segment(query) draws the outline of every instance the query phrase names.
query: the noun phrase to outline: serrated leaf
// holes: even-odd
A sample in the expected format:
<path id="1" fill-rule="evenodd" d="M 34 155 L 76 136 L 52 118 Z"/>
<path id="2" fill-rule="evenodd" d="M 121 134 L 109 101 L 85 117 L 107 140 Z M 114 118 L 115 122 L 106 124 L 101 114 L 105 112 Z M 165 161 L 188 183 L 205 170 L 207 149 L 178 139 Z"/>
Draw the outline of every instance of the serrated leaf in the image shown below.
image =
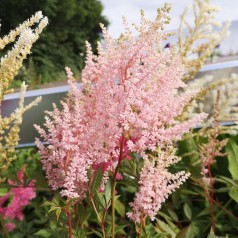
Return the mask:
<path id="1" fill-rule="evenodd" d="M 98 192 L 97 191 L 94 195 L 94 199 L 96 207 L 99 208 L 99 207 L 106 208 L 106 203 L 104 198 L 102 194 Z"/>
<path id="2" fill-rule="evenodd" d="M 123 229 L 127 226 L 129 225 L 117 225 L 116 223 L 115 228 L 115 234 L 117 234 L 116 237 L 120 237 L 119 234 L 122 235 L 127 235 L 127 234 Z M 108 226 L 106 230 L 106 237 L 111 237 L 112 233 L 111 235 L 112 231 L 112 227 L 110 226 Z"/>
<path id="3" fill-rule="evenodd" d="M 130 193 L 134 193 L 133 194 L 137 192 L 137 188 L 133 185 L 135 185 L 135 181 L 134 180 L 132 184 L 133 186 L 130 185 L 130 182 L 129 182 L 125 185 L 127 185 L 125 188 L 126 191 Z"/>
<path id="4" fill-rule="evenodd" d="M 197 236 L 199 233 L 199 229 L 195 224 L 191 223 L 188 227 L 183 228 L 176 237 L 177 238 L 188 238 L 197 237 Z"/>
<path id="5" fill-rule="evenodd" d="M 111 199 L 111 191 L 112 187 L 111 184 L 111 180 L 109 179 L 106 184 L 105 189 L 105 198 L 108 205 Z"/>
<path id="6" fill-rule="evenodd" d="M 44 203 L 39 206 L 52 206 L 52 202 L 50 201 L 44 201 L 46 202 L 42 202 Z"/>
<path id="7" fill-rule="evenodd" d="M 76 238 L 86 238 L 86 234 L 85 229 L 80 228 L 79 227 L 77 231 L 73 230 L 73 237 Z"/>
<path id="8" fill-rule="evenodd" d="M 159 211 L 158 214 L 159 215 L 162 217 L 166 220 L 172 220 L 172 218 L 163 212 Z"/>
<path id="9" fill-rule="evenodd" d="M 53 211 L 55 211 L 59 209 L 62 209 L 58 206 L 52 206 L 48 212 L 49 213 Z"/>
<path id="10" fill-rule="evenodd" d="M 84 205 L 80 204 L 78 208 L 77 214 L 78 213 L 79 215 L 80 223 L 82 223 L 82 224 L 88 219 L 91 214 L 91 210 L 89 209 L 85 209 Z"/>
<path id="11" fill-rule="evenodd" d="M 170 216 L 174 221 L 178 221 L 178 217 L 176 213 L 173 211 L 169 209 L 168 208 L 168 212 Z"/>
<path id="12" fill-rule="evenodd" d="M 149 224 L 144 227 L 146 228 L 144 228 L 142 233 L 142 237 L 149 238 L 163 238 L 168 237 L 163 235 L 163 233 L 162 235 L 160 231 L 159 233 L 157 228 L 156 230 L 156 226 L 155 228 L 150 222 Z"/>
<path id="13" fill-rule="evenodd" d="M 116 199 L 118 200 L 115 200 L 115 210 L 123 217 L 125 217 L 125 208 L 124 204 L 121 203 L 120 200 Z"/>
<path id="14" fill-rule="evenodd" d="M 111 226 L 107 226 L 106 229 L 106 237 L 111 237 L 112 230 L 112 226 L 110 225 Z M 115 223 L 115 227 L 116 229 L 116 225 Z"/>
<path id="15" fill-rule="evenodd" d="M 184 205 L 184 213 L 186 217 L 187 217 L 190 221 L 192 217 L 192 211 L 188 204 L 186 202 Z"/>
<path id="16" fill-rule="evenodd" d="M 87 172 L 88 179 L 89 178 L 93 177 L 92 176 L 92 168 L 90 167 Z"/>
<path id="17" fill-rule="evenodd" d="M 162 232 L 164 233 L 165 231 L 168 236 L 169 234 L 169 237 L 174 238 L 176 237 L 176 234 L 170 226 L 161 220 L 157 219 L 157 223 L 156 230 L 160 231 L 158 232 Z"/>
<path id="18" fill-rule="evenodd" d="M 179 230 L 177 226 L 172 222 L 172 218 L 166 214 L 160 211 L 159 210 L 158 215 L 164 218 L 166 222 L 175 233 L 177 234 Z"/>
<path id="19" fill-rule="evenodd" d="M 207 238 L 217 238 L 212 229 L 211 230 Z"/>
<path id="20" fill-rule="evenodd" d="M 56 216 L 58 222 L 58 220 L 62 210 L 61 209 L 57 209 L 59 210 L 56 210 Z"/>
<path id="21" fill-rule="evenodd" d="M 183 194 L 190 195 L 199 195 L 199 193 L 197 192 L 191 191 L 193 190 L 184 189 L 182 190 Z"/>
<path id="22" fill-rule="evenodd" d="M 126 233 L 123 229 L 127 226 L 128 226 L 128 224 L 126 225 L 116 225 L 115 229 L 115 233 L 119 233 L 120 231 L 120 234 L 126 234 Z"/>
<path id="23" fill-rule="evenodd" d="M 49 231 L 45 230 L 40 230 L 35 233 L 33 234 L 44 238 L 46 238 L 51 237 L 51 233 Z"/>
<path id="24" fill-rule="evenodd" d="M 98 231 L 93 229 L 92 231 L 93 233 L 94 234 L 101 238 L 103 238 L 103 235 L 99 232 Z"/>
<path id="25" fill-rule="evenodd" d="M 224 176 L 219 176 L 219 178 L 215 178 L 215 180 L 220 182 L 224 183 L 230 187 L 230 185 L 236 186 L 237 185 L 235 181 L 234 180 Z"/>
<path id="26" fill-rule="evenodd" d="M 236 201 L 237 204 L 238 202 L 238 187 L 236 186 L 232 186 L 229 192 L 229 195 L 232 199 Z"/>
<path id="27" fill-rule="evenodd" d="M 218 193 L 226 193 L 230 191 L 230 188 L 226 187 L 221 188 L 215 189 L 215 192 Z"/>
<path id="28" fill-rule="evenodd" d="M 231 140 L 227 143 L 226 147 L 226 151 L 228 154 L 228 163 L 229 161 L 228 167 L 229 171 L 231 174 L 233 179 L 238 179 L 238 146 L 235 142 L 234 140 Z"/>
<path id="29" fill-rule="evenodd" d="M 210 211 L 208 207 L 205 208 L 200 212 L 196 215 L 196 218 L 199 218 L 204 216 L 207 217 L 210 213 Z"/>
<path id="30" fill-rule="evenodd" d="M 91 192 L 94 193 L 98 190 L 101 184 L 103 177 L 103 172 L 101 168 L 100 168 L 95 172 L 94 177 L 94 178 L 90 187 Z"/>

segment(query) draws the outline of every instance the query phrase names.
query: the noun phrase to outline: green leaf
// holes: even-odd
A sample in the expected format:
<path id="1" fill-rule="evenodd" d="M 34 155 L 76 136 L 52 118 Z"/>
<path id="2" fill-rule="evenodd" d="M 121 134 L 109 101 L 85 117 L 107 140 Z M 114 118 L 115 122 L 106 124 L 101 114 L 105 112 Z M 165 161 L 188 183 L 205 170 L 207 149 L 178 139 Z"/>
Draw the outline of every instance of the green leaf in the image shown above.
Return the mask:
<path id="1" fill-rule="evenodd" d="M 173 211 L 169 209 L 167 209 L 170 216 L 173 220 L 177 222 L 178 221 L 178 217 L 176 213 Z"/>
<path id="2" fill-rule="evenodd" d="M 233 179 L 238 179 L 238 146 L 235 142 L 234 140 L 230 140 L 227 144 L 226 147 L 226 151 L 228 154 L 228 161 L 229 163 L 228 168 L 231 174 Z"/>
<path id="3" fill-rule="evenodd" d="M 216 236 L 213 231 L 212 228 L 207 238 L 216 238 Z"/>
<path id="4" fill-rule="evenodd" d="M 112 230 L 112 226 L 110 225 L 111 226 L 107 226 L 106 229 L 106 237 L 111 237 Z M 115 223 L 115 228 L 117 226 Z"/>
<path id="5" fill-rule="evenodd" d="M 186 217 L 187 217 L 190 221 L 192 217 L 192 211 L 188 204 L 186 202 L 184 205 L 184 213 Z"/>
<path id="6" fill-rule="evenodd" d="M 121 201 L 117 199 L 115 202 L 115 210 L 123 217 L 125 217 L 125 206 L 120 202 Z"/>
<path id="7" fill-rule="evenodd" d="M 93 234 L 97 235 L 97 237 L 103 238 L 103 236 L 99 231 L 92 229 Z"/>
<path id="8" fill-rule="evenodd" d="M 217 177 L 219 178 L 215 178 L 215 181 L 218 181 L 224 183 L 228 186 L 230 187 L 231 185 L 236 186 L 237 186 L 236 182 L 234 180 L 227 177 L 221 176 Z"/>
<path id="9" fill-rule="evenodd" d="M 8 191 L 8 189 L 6 188 L 0 188 L 0 196 L 4 196 Z"/>
<path id="10" fill-rule="evenodd" d="M 16 233 L 12 236 L 10 237 L 13 238 L 24 238 L 24 234 L 20 233 L 22 232 L 18 232 Z"/>
<path id="11" fill-rule="evenodd" d="M 208 207 L 205 208 L 196 215 L 196 218 L 205 217 L 207 217 L 210 213 L 210 211 Z"/>
<path id="12" fill-rule="evenodd" d="M 199 193 L 185 188 L 185 189 L 182 190 L 183 194 L 188 195 L 195 195 L 195 196 L 199 195 Z"/>
<path id="13" fill-rule="evenodd" d="M 55 211 L 56 217 L 58 222 L 58 220 L 62 210 L 62 208 L 58 206 L 52 206 L 48 212 L 49 213 L 53 211 Z"/>
<path id="14" fill-rule="evenodd" d="M 88 219 L 91 214 L 91 210 L 90 209 L 86 209 L 84 205 L 83 204 L 79 204 L 78 209 L 78 211 L 76 211 L 79 216 L 80 223 L 82 223 L 82 224 Z"/>
<path id="15" fill-rule="evenodd" d="M 190 225 L 182 229 L 179 233 L 180 234 L 177 234 L 176 238 L 191 238 L 200 237 L 196 235 L 199 235 L 199 229 L 195 224 L 191 223 Z"/>
<path id="16" fill-rule="evenodd" d="M 87 172 L 88 179 L 89 178 L 91 178 L 93 173 L 92 172 L 92 168 L 90 167 Z"/>
<path id="17" fill-rule="evenodd" d="M 47 238 L 51 236 L 51 233 L 49 231 L 45 230 L 40 230 L 35 233 L 33 234 L 41 237 Z"/>
<path id="18" fill-rule="evenodd" d="M 52 206 L 49 210 L 48 212 L 50 213 L 51 212 L 62 208 L 58 205 L 56 206 Z"/>
<path id="19" fill-rule="evenodd" d="M 83 229 L 79 228 L 77 231 L 73 230 L 73 237 L 76 238 L 86 238 L 86 234 L 85 229 Z"/>
<path id="20" fill-rule="evenodd" d="M 128 224 L 126 225 L 116 225 L 115 229 L 115 233 L 126 234 L 124 230 L 123 229 L 127 226 L 128 226 Z"/>
<path id="21" fill-rule="evenodd" d="M 95 200 L 94 198 L 94 200 L 97 208 L 102 207 L 102 208 L 106 208 L 107 205 L 104 198 L 102 194 L 98 192 L 97 191 L 94 195 Z"/>
<path id="22" fill-rule="evenodd" d="M 62 210 L 61 209 L 57 209 L 56 211 L 56 215 L 57 219 L 58 220 Z"/>
<path id="23" fill-rule="evenodd" d="M 164 218 L 166 222 L 175 233 L 177 233 L 179 230 L 177 226 L 172 222 L 173 218 L 172 220 L 171 216 L 169 216 L 166 214 L 160 211 L 159 210 L 158 215 Z M 177 216 L 174 212 L 172 211 L 174 217 L 174 214 L 176 215 L 175 216 Z M 169 209 L 168 210 L 169 212 Z"/>
<path id="24" fill-rule="evenodd" d="M 158 215 L 162 217 L 167 221 L 167 220 L 171 220 L 172 222 L 172 218 L 163 212 L 159 211 L 158 214 Z M 169 210 L 169 209 L 168 208 L 168 210 Z"/>
<path id="25" fill-rule="evenodd" d="M 111 199 L 111 191 L 112 187 L 111 184 L 111 180 L 109 179 L 106 184 L 105 189 L 105 198 L 108 205 Z"/>
<path id="26" fill-rule="evenodd" d="M 165 233 L 170 236 L 167 237 L 175 238 L 176 236 L 176 234 L 172 228 L 167 224 L 161 220 L 157 219 L 157 228 L 159 232 L 167 232 Z"/>
<path id="27" fill-rule="evenodd" d="M 161 232 L 160 233 L 156 227 L 155 227 L 150 223 L 146 225 L 145 228 L 146 229 L 143 229 L 142 237 L 145 238 L 165 238 L 168 236 L 165 234 L 167 236 L 164 236 Z"/>
<path id="28" fill-rule="evenodd" d="M 100 168 L 95 172 L 94 177 L 94 178 L 90 187 L 91 192 L 94 193 L 98 190 L 101 184 L 103 177 L 103 172 L 101 168 Z"/>
<path id="29" fill-rule="evenodd" d="M 234 200 L 235 200 L 237 204 L 238 202 L 238 186 L 232 186 L 229 192 L 229 196 Z"/>

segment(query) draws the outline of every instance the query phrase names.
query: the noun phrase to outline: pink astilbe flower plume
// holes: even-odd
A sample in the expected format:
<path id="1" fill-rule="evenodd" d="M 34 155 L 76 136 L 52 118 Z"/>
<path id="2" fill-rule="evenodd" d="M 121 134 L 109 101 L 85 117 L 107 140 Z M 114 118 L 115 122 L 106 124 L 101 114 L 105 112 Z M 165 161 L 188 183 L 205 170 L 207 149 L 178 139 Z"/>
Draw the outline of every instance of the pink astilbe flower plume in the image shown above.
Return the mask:
<path id="1" fill-rule="evenodd" d="M 167 7 L 158 12 L 158 16 L 154 22 L 147 21 L 142 13 L 141 25 L 137 26 L 138 34 L 135 38 L 126 23 L 126 31 L 117 39 L 112 39 L 106 29 L 102 26 L 105 44 L 98 44 L 98 55 L 93 54 L 90 44 L 86 42 L 87 50 L 86 65 L 82 73 L 82 84 L 78 87 L 69 68 L 66 69 L 71 89 L 67 100 L 61 103 L 63 107 L 61 111 L 54 106 L 54 110 L 46 114 L 45 130 L 36 125 L 36 127 L 46 144 L 41 143 L 38 138 L 36 142 L 41 154 L 43 166 L 50 186 L 54 189 L 60 189 L 63 197 L 83 199 L 87 190 L 88 182 L 87 172 L 89 168 L 97 168 L 102 165 L 104 169 L 105 180 L 110 170 L 112 174 L 123 159 L 131 159 L 130 152 L 136 152 L 142 154 L 147 150 L 153 151 L 157 148 L 178 139 L 201 121 L 205 115 L 201 114 L 189 121 L 181 123 L 175 119 L 182 111 L 184 107 L 194 95 L 194 91 L 179 94 L 178 90 L 186 86 L 181 80 L 184 71 L 179 57 L 168 49 L 161 50 L 160 44 L 169 34 L 159 31 L 168 20 Z"/>
<path id="2" fill-rule="evenodd" d="M 143 217 L 143 219 L 148 216 L 152 220 L 154 220 L 163 203 L 173 191 L 181 185 L 188 178 L 189 174 L 184 171 L 176 172 L 178 173 L 173 174 L 168 171 L 168 167 L 172 164 L 176 163 L 181 158 L 178 158 L 174 155 L 175 151 L 174 149 L 171 151 L 164 151 L 162 150 L 158 151 L 158 158 L 149 159 L 145 155 L 144 161 L 144 165 L 140 174 L 139 186 L 139 190 L 136 194 L 134 201 L 129 205 L 133 208 L 133 212 L 127 212 L 128 217 L 139 223 Z"/>
<path id="3" fill-rule="evenodd" d="M 4 196 L 0 197 L 0 214 L 2 214 L 4 219 L 12 220 L 16 219 L 20 221 L 22 221 L 24 217 L 22 211 L 23 210 L 25 206 L 29 205 L 31 200 L 36 197 L 35 188 L 35 180 L 31 180 L 30 184 L 25 185 L 24 182 L 24 178 L 25 166 L 24 166 L 18 171 L 17 175 L 18 181 L 16 181 L 8 180 L 8 184 L 12 186 L 13 186 L 8 193 L 7 192 Z M 15 227 L 15 223 L 9 222 L 5 224 L 8 231 L 12 231 Z M 7 206 L 3 205 L 7 202 L 9 202 Z"/>

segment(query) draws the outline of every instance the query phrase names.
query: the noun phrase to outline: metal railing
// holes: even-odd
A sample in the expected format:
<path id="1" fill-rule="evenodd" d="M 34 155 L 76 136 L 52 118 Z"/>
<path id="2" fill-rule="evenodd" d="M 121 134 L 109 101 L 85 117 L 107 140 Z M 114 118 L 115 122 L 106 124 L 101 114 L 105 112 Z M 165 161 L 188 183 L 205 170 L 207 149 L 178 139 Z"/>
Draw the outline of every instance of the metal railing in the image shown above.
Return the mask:
<path id="1" fill-rule="evenodd" d="M 44 111 L 47 110 L 51 111 L 53 109 L 52 104 L 60 105 L 59 101 L 64 98 L 69 89 L 69 86 L 60 86 L 62 87 L 57 87 L 27 91 L 25 95 L 25 103 L 26 105 L 34 100 L 37 96 L 42 96 L 42 102 L 37 106 L 32 108 L 24 113 L 23 122 L 20 128 L 20 137 L 19 148 L 25 147 L 34 146 L 35 137 L 39 137 L 39 135 L 33 126 L 34 124 L 43 125 L 44 121 Z M 220 72 L 224 72 L 225 69 L 229 69 L 227 73 L 228 75 L 232 72 L 238 72 L 238 60 L 236 61 L 232 61 L 220 63 L 216 63 L 208 65 L 206 65 L 201 69 L 199 74 L 204 74 L 208 72 L 214 73 L 218 71 L 219 76 Z M 20 93 L 15 93 L 7 95 L 2 103 L 2 117 L 7 116 L 11 114 L 18 106 Z"/>

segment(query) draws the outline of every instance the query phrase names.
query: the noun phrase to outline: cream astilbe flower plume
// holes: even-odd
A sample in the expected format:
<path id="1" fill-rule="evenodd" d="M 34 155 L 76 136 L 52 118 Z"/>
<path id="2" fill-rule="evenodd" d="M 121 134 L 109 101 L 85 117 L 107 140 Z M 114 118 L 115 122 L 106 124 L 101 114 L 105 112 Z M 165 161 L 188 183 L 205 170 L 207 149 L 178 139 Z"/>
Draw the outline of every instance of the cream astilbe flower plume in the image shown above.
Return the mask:
<path id="1" fill-rule="evenodd" d="M 221 10 L 217 7 L 212 5 L 210 0 L 194 0 L 193 6 L 194 22 L 193 21 L 194 26 L 186 20 L 186 15 L 189 9 L 188 8 L 181 14 L 181 18 L 178 35 L 178 43 L 176 47 L 178 47 L 179 54 L 181 55 L 182 61 L 185 67 L 186 72 L 184 76 L 184 80 L 193 80 L 194 77 L 205 63 L 208 58 L 212 55 L 215 48 L 219 45 L 221 41 L 229 35 L 229 27 L 231 23 L 227 22 L 223 25 L 219 22 L 215 20 L 215 14 Z M 186 33 L 185 29 L 189 31 Z"/>
<path id="2" fill-rule="evenodd" d="M 4 49 L 4 47 L 10 43 L 14 42 L 16 39 L 16 42 L 12 48 L 7 54 L 0 59 L 0 111 L 2 107 L 2 101 L 7 94 L 13 92 L 13 89 L 9 89 L 11 83 L 21 67 L 24 59 L 31 53 L 31 48 L 34 42 L 38 39 L 39 35 L 48 23 L 47 17 L 43 17 L 42 12 L 37 12 L 37 13 L 14 30 L 13 30 L 7 35 L 0 38 L 0 50 Z M 38 98 L 28 105 L 24 107 L 24 97 L 26 90 L 26 86 L 23 82 L 21 89 L 21 94 L 20 98 L 19 107 L 8 117 L 4 117 L 0 116 L 0 161 L 0 172 L 1 174 L 7 170 L 12 160 L 16 159 L 15 152 L 15 148 L 18 144 L 19 138 L 19 128 L 22 121 L 22 117 L 24 112 L 39 102 L 42 98 Z M 35 24 L 39 24 L 34 30 L 31 28 Z"/>
<path id="3" fill-rule="evenodd" d="M 0 38 L 0 49 L 4 49 L 4 47 L 10 43 L 15 41 L 18 35 L 19 37 L 11 50 L 4 56 L 1 58 L 0 79 L 1 77 L 0 97 L 1 102 L 4 96 L 9 93 L 8 89 L 11 82 L 14 78 L 18 72 L 22 65 L 23 60 L 27 57 L 27 55 L 31 53 L 30 49 L 35 41 L 39 38 L 39 35 L 48 23 L 47 17 L 43 17 L 41 12 L 37 12 L 34 16 L 22 24 L 17 28 L 9 33 L 9 35 Z M 34 31 L 30 27 L 38 23 L 38 27 Z"/>

